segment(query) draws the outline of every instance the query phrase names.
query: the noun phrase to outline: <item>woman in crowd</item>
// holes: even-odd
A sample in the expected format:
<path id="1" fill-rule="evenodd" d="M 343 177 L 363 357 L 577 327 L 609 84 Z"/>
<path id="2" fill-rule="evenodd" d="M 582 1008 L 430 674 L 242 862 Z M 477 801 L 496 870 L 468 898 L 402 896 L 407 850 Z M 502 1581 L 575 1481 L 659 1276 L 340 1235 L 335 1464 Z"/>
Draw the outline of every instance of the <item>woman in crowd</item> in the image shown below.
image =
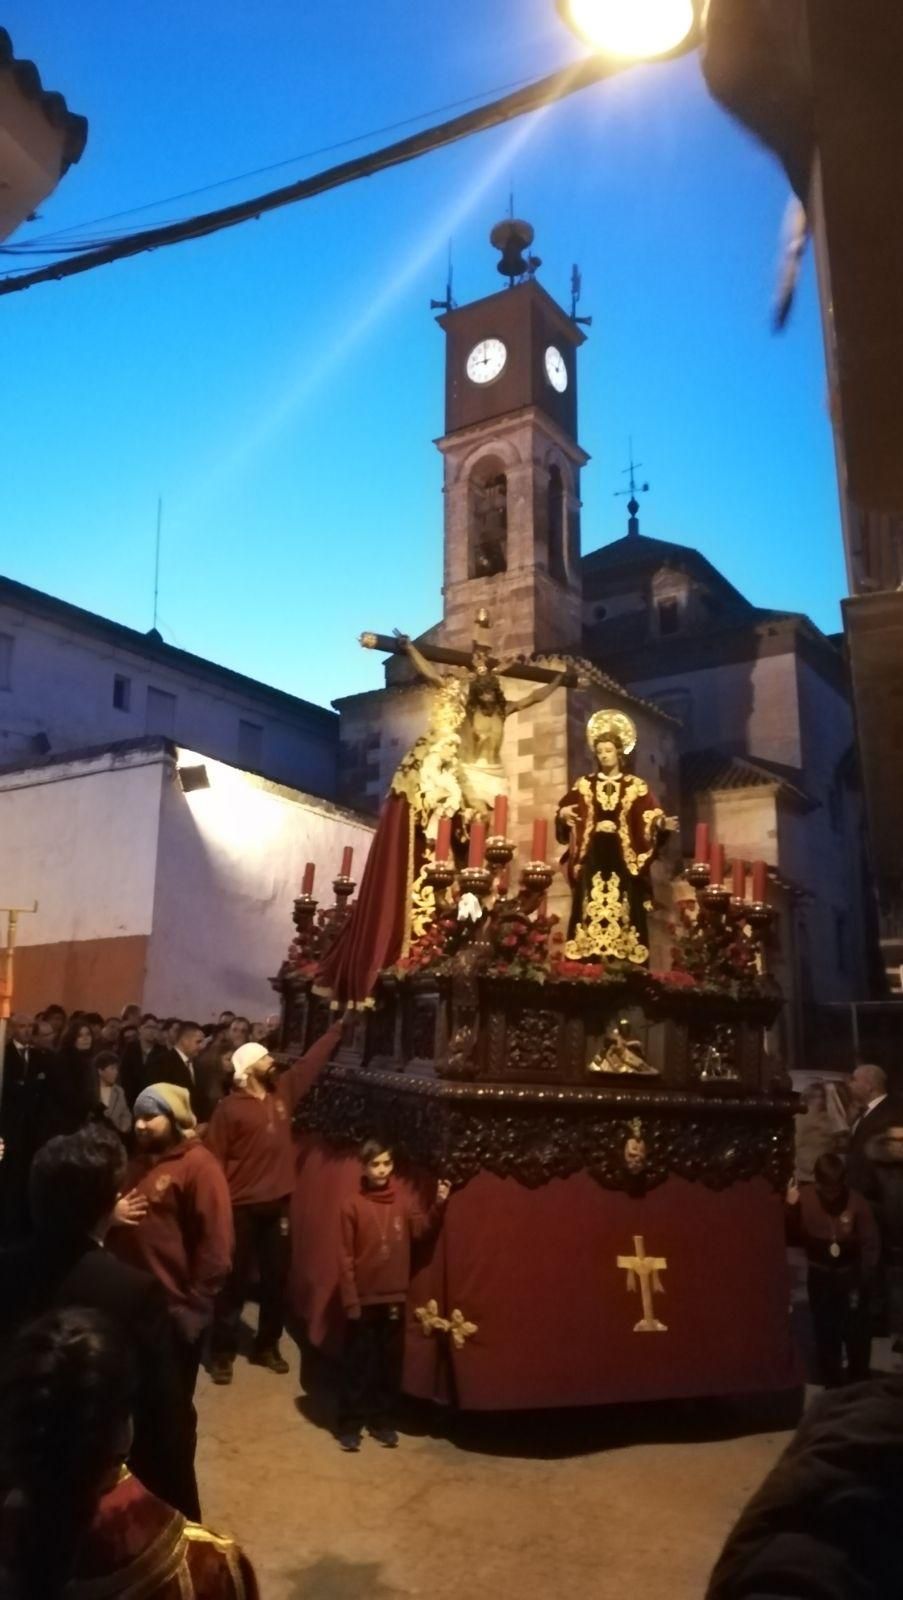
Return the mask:
<path id="1" fill-rule="evenodd" d="M 44 1137 L 75 1132 L 88 1120 L 96 1100 L 96 1078 L 93 1066 L 93 1058 L 96 1048 L 92 1028 L 82 1017 L 72 1021 L 63 1036 L 59 1049 L 47 1063 L 47 1126 Z"/>
<path id="2" fill-rule="evenodd" d="M 97 1313 L 71 1310 L 51 1313 L 21 1332 L 13 1347 L 0 1384 L 0 1472 L 6 1491 L 0 1507 L 0 1600 L 62 1600 L 82 1594 L 110 1600 L 176 1600 L 190 1594 L 198 1600 L 258 1600 L 254 1570 L 235 1543 L 193 1523 L 149 1493 L 124 1465 L 131 1438 L 130 1406 L 131 1372 L 125 1351 L 104 1319 Z"/>
<path id="3" fill-rule="evenodd" d="M 814 1182 L 815 1163 L 821 1155 L 837 1153 L 838 1147 L 838 1135 L 836 1127 L 828 1111 L 825 1084 L 817 1080 L 806 1087 L 802 1096 L 806 1109 L 795 1116 L 795 1171 L 797 1184 L 810 1184 Z"/>
<path id="4" fill-rule="evenodd" d="M 101 1050 L 95 1055 L 93 1062 L 97 1083 L 97 1109 L 102 1119 L 123 1137 L 131 1133 L 132 1117 L 122 1088 L 119 1083 L 119 1058 L 113 1050 Z"/>

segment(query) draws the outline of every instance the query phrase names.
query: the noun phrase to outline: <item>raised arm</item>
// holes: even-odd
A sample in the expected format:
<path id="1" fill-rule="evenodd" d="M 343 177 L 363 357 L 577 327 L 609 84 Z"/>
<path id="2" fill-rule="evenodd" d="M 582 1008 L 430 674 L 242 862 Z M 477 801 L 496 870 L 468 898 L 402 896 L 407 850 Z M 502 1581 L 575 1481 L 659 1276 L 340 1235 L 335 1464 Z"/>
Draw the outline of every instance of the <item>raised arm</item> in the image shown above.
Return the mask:
<path id="1" fill-rule="evenodd" d="M 420 675 L 428 681 L 439 686 L 443 683 L 443 675 L 422 654 L 410 638 L 396 629 L 394 635 L 404 647 L 404 651 Z"/>
<path id="2" fill-rule="evenodd" d="M 567 674 L 563 669 L 548 683 L 541 685 L 517 702 L 509 701 L 506 706 L 506 717 L 540 703 L 549 697 L 562 683 Z"/>

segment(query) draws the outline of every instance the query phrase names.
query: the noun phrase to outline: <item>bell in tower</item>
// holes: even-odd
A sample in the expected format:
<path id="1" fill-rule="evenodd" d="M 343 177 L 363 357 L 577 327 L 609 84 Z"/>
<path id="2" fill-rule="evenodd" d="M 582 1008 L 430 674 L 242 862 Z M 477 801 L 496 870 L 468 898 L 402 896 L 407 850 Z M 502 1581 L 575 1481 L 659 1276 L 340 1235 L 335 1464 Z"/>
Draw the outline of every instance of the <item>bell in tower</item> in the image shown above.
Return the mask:
<path id="1" fill-rule="evenodd" d="M 535 279 L 540 259 L 530 251 L 534 236 L 531 224 L 509 217 L 493 227 L 490 240 L 501 256 L 496 268 L 508 281 L 507 287 L 471 304 L 449 308 L 438 320 L 446 335 L 446 432 L 437 444 L 445 459 L 445 540 L 443 641 L 466 648 L 473 614 L 485 607 L 496 620 L 497 646 L 505 655 L 581 648 L 580 471 L 588 458 L 577 442 L 577 352 L 586 337 L 579 325 Z"/>

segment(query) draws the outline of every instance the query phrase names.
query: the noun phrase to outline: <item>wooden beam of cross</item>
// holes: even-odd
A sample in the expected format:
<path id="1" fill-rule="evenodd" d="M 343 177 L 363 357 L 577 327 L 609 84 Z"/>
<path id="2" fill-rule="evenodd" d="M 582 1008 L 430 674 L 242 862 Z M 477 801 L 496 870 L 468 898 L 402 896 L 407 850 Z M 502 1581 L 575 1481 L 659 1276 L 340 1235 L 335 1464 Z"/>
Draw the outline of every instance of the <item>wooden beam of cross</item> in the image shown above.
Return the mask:
<path id="1" fill-rule="evenodd" d="M 429 661 L 439 664 L 473 669 L 473 656 L 466 652 L 424 642 L 416 644 L 419 653 Z M 504 675 L 531 682 L 550 683 L 560 676 L 555 669 L 528 662 L 504 663 Z M 404 655 L 406 640 L 373 632 L 366 632 L 360 635 L 360 643 L 365 648 L 393 655 Z M 569 670 L 561 678 L 562 686 L 570 688 L 586 687 L 586 680 L 575 671 Z M 491 665 L 496 668 L 501 663 L 490 661 Z"/>
<path id="2" fill-rule="evenodd" d="M 653 1293 L 664 1294 L 659 1274 L 666 1269 L 668 1264 L 666 1258 L 646 1256 L 644 1236 L 634 1236 L 634 1256 L 617 1256 L 617 1268 L 628 1271 L 627 1286 L 628 1292 L 634 1291 L 639 1285 L 643 1316 L 634 1326 L 634 1332 L 668 1332 L 666 1325 L 655 1317 L 653 1303 Z"/>

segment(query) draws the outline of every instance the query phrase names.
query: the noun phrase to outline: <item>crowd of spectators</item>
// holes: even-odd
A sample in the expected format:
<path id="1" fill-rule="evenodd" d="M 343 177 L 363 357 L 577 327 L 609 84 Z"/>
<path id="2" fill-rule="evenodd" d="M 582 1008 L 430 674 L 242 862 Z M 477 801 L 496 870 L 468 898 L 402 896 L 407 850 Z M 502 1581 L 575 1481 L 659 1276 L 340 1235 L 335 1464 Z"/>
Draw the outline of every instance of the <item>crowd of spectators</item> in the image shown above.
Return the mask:
<path id="1" fill-rule="evenodd" d="M 0 1595 L 49 1600 L 110 1555 L 112 1531 L 126 1582 L 132 1560 L 142 1567 L 165 1546 L 158 1586 L 140 1588 L 149 1600 L 178 1591 L 219 1600 L 257 1592 L 244 1556 L 203 1529 L 194 1465 L 196 1434 L 194 1390 L 206 1338 L 218 1320 L 239 1314 L 251 1264 L 247 1250 L 236 1275 L 235 1237 L 249 1228 L 245 1210 L 275 1218 L 276 1232 L 283 1231 L 292 1174 L 290 1119 L 292 1069 L 283 1075 L 278 1132 L 283 1158 L 272 1167 L 256 1153 L 257 1187 L 247 1194 L 242 1162 L 220 1130 L 214 1154 L 207 1137 L 232 1090 L 257 1097 L 263 1121 L 278 1084 L 269 1045 L 274 1026 L 224 1012 L 206 1028 L 190 1019 L 161 1018 L 128 1005 L 117 1018 L 49 1006 L 35 1018 L 13 1015 L 4 1052 L 0 1121 L 0 1344 L 5 1377 L 0 1377 Z M 270 1319 L 250 1358 L 280 1374 L 289 1371 L 278 1347 L 284 1286 L 284 1252 L 269 1271 Z M 262 1125 L 259 1142 L 271 1157 L 275 1145 Z M 135 1548 L 120 1547 L 123 1517 Z"/>

